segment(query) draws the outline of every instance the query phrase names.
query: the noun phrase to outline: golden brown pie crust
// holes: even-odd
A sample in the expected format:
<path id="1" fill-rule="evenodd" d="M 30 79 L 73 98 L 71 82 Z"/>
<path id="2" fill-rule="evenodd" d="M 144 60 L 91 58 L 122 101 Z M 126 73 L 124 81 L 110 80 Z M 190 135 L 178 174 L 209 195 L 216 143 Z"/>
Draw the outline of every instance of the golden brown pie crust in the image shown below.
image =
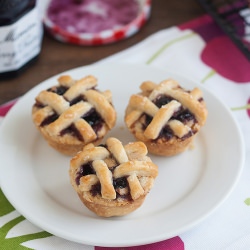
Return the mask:
<path id="1" fill-rule="evenodd" d="M 195 88 L 191 91 L 186 90 L 179 85 L 179 83 L 171 79 L 162 81 L 158 84 L 150 81 L 144 82 L 140 85 L 141 92 L 131 96 L 125 114 L 125 122 L 128 128 L 137 140 L 144 142 L 147 147 L 149 152 L 156 155 L 165 156 L 172 156 L 181 153 L 191 146 L 193 140 L 200 129 L 205 124 L 207 116 L 207 111 L 201 90 L 199 88 Z M 179 119 L 176 115 L 182 112 L 188 112 L 193 118 L 187 121 Z M 156 104 L 157 98 L 164 96 L 168 98 L 168 102 L 160 106 Z M 166 126 L 173 136 L 165 137 L 161 133 Z M 148 117 L 152 119 L 150 122 L 147 121 Z"/>
<path id="2" fill-rule="evenodd" d="M 83 150 L 71 159 L 69 172 L 71 183 L 83 203 L 87 208 L 101 217 L 122 216 L 132 212 L 141 206 L 144 201 L 146 196 L 153 186 L 154 181 L 158 174 L 158 168 L 147 155 L 147 149 L 144 143 L 140 142 L 133 142 L 123 146 L 121 142 L 115 138 L 111 137 L 106 140 L 106 145 L 95 146 L 91 144 L 86 145 Z M 116 185 L 115 183 L 122 179 L 123 183 L 126 182 L 125 186 Z M 93 172 L 82 174 L 90 165 Z M 100 185 L 100 190 L 96 193 L 95 185 Z"/>
<path id="3" fill-rule="evenodd" d="M 100 202 L 100 198 L 95 200 L 96 199 L 90 199 L 94 197 L 89 195 L 89 196 L 84 193 L 78 193 L 79 198 L 88 209 L 96 214 L 101 217 L 106 217 L 123 216 L 128 214 L 134 211 L 140 207 L 143 203 L 145 199 L 146 195 L 141 196 L 141 197 L 134 201 L 129 201 L 125 202 L 125 201 L 118 202 L 114 202 L 112 201 L 101 204 Z"/>
<path id="4" fill-rule="evenodd" d="M 116 112 L 112 103 L 112 95 L 110 90 L 102 92 L 96 89 L 97 85 L 97 79 L 93 76 L 89 75 L 79 80 L 74 80 L 70 75 L 63 75 L 58 78 L 58 84 L 52 87 L 48 90 L 41 91 L 36 97 L 36 101 L 32 109 L 32 118 L 34 123 L 50 146 L 64 154 L 73 156 L 82 149 L 85 144 L 91 143 L 98 145 L 109 130 L 114 127 L 116 120 Z M 94 111 L 97 113 L 101 121 L 99 128 L 95 130 L 91 122 L 87 122 L 85 116 Z M 45 121 L 54 115 L 58 117 L 47 124 L 43 125 Z M 63 93 L 58 94 L 58 90 L 63 89 Z M 66 130 L 71 127 L 71 131 L 61 133 Z"/>

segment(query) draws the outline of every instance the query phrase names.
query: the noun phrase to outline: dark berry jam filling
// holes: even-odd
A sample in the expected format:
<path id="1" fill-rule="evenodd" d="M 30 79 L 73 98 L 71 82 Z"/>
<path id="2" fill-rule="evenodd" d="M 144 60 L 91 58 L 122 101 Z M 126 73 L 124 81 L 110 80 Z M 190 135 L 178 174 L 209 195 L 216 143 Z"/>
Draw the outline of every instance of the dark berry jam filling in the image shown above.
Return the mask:
<path id="1" fill-rule="evenodd" d="M 103 126 L 104 122 L 100 115 L 98 114 L 94 108 L 92 108 L 81 118 L 88 122 L 95 132 L 96 133 L 101 130 L 102 126 Z M 66 134 L 70 134 L 75 137 L 79 139 L 77 140 L 83 141 L 83 137 L 82 136 L 74 125 L 73 123 L 72 125 L 61 131 L 60 135 L 62 136 Z M 54 86 L 48 89 L 47 90 L 47 91 L 55 93 L 61 96 L 64 95 L 68 88 L 63 86 Z M 48 125 L 58 119 L 59 115 L 55 113 L 50 116 L 44 119 L 40 125 L 42 127 Z M 86 99 L 84 95 L 80 95 L 75 98 L 69 102 L 71 106 L 81 101 L 86 101 Z M 35 103 L 35 107 L 39 108 L 43 108 L 45 106 L 38 102 Z M 94 89 L 96 88 L 92 88 L 90 89 Z"/>
<path id="2" fill-rule="evenodd" d="M 49 88 L 47 91 L 55 93 L 59 95 L 63 95 L 68 89 L 67 87 L 63 86 L 57 86 L 55 87 Z"/>
<path id="3" fill-rule="evenodd" d="M 120 188 L 124 188 L 128 187 L 128 186 L 127 178 L 125 177 L 120 177 L 122 178 L 118 178 L 113 180 L 113 185 L 115 189 Z"/>
<path id="4" fill-rule="evenodd" d="M 98 184 L 93 185 L 91 188 L 90 192 L 92 196 L 95 196 L 101 194 L 101 187 L 100 183 L 96 183 Z"/>
<path id="5" fill-rule="evenodd" d="M 190 121 L 194 121 L 196 123 L 197 121 L 193 114 L 188 110 L 181 107 L 175 112 L 171 118 L 172 119 L 178 120 L 185 124 L 186 124 Z M 173 100 L 175 100 L 171 97 L 166 95 L 158 95 L 153 101 L 154 104 L 159 108 L 163 107 L 162 106 L 167 104 Z M 167 125 L 165 126 L 164 126 L 156 140 L 160 138 L 164 138 L 166 140 L 170 140 L 174 135 L 174 134 L 171 128 Z M 145 128 L 151 123 L 152 119 L 152 117 L 148 115 L 145 115 L 145 123 L 143 129 L 147 129 Z M 189 134 L 184 135 L 181 139 L 185 139 L 191 136 L 192 134 L 192 132 L 187 133 Z"/>
<path id="6" fill-rule="evenodd" d="M 70 101 L 70 106 L 71 106 L 81 101 L 86 101 L 86 100 L 83 95 L 81 95 L 77 97 Z"/>
<path id="7" fill-rule="evenodd" d="M 79 131 L 75 126 L 73 123 L 72 125 L 71 125 L 67 128 L 61 131 L 60 134 L 62 136 L 66 134 L 69 134 L 77 138 L 78 140 L 83 141 L 83 138 Z"/>
<path id="8" fill-rule="evenodd" d="M 175 119 L 180 121 L 185 124 L 190 121 L 192 121 L 192 120 L 196 122 L 196 120 L 193 114 L 187 110 L 184 110 L 177 115 L 174 117 L 173 115 L 174 119 Z"/>
<path id="9" fill-rule="evenodd" d="M 40 109 L 44 107 L 45 106 L 41 103 L 37 101 L 36 102 L 34 105 L 36 108 Z"/>
<path id="10" fill-rule="evenodd" d="M 90 111 L 88 112 L 82 117 L 85 121 L 89 123 L 89 124 L 96 133 L 101 129 L 104 123 L 103 119 L 101 117 L 96 111 L 93 107 L 92 109 L 88 110 Z"/>
<path id="11" fill-rule="evenodd" d="M 95 171 L 92 165 L 92 162 L 89 162 L 89 163 L 82 165 L 77 173 L 76 178 L 75 180 L 77 185 L 81 184 L 80 183 L 80 179 L 83 175 L 84 176 L 92 174 L 95 174 Z"/>
<path id="12" fill-rule="evenodd" d="M 59 116 L 55 113 L 52 114 L 52 115 L 45 118 L 40 125 L 42 127 L 43 127 L 50 124 L 51 123 L 58 119 Z"/>
<path id="13" fill-rule="evenodd" d="M 95 174 L 97 174 L 96 173 L 93 167 L 92 162 L 89 162 L 89 163 L 82 165 L 76 175 L 75 181 L 77 185 L 80 185 L 80 181 L 81 177 L 88 175 Z M 129 187 L 126 175 L 125 177 L 117 178 L 118 179 L 113 179 L 113 185 L 115 189 L 116 190 L 125 188 L 129 188 Z M 101 186 L 99 181 L 98 183 L 92 186 L 90 192 L 92 196 L 100 195 L 101 193 Z M 132 199 L 130 193 L 121 195 L 117 191 L 116 193 L 116 197 L 125 199 L 130 200 Z M 112 167 L 111 171 L 112 173 L 117 166 L 117 165 L 113 167 Z"/>
<path id="14" fill-rule="evenodd" d="M 173 132 L 171 128 L 167 125 L 165 126 L 164 126 L 159 135 L 158 138 L 163 138 L 167 141 L 171 139 L 173 136 Z"/>
<path id="15" fill-rule="evenodd" d="M 161 94 L 163 95 L 158 95 L 153 101 L 154 104 L 159 108 L 160 108 L 164 105 L 167 104 L 173 100 L 174 100 L 172 97 L 168 96 Z"/>

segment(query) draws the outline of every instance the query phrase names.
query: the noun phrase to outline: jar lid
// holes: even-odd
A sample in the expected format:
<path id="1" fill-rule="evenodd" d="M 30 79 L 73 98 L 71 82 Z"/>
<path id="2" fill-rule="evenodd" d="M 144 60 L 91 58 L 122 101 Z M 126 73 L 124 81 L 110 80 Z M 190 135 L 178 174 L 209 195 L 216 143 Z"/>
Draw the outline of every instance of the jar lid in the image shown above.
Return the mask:
<path id="1" fill-rule="evenodd" d="M 151 0 L 89 0 L 66 0 L 62 1 L 58 0 L 52 0 L 48 5 L 46 12 L 45 10 L 44 24 L 47 31 L 56 39 L 62 42 L 80 45 L 87 45 L 89 46 L 106 44 L 115 42 L 129 37 L 137 33 L 149 18 L 151 11 Z M 69 20 L 71 16 L 73 20 Z"/>

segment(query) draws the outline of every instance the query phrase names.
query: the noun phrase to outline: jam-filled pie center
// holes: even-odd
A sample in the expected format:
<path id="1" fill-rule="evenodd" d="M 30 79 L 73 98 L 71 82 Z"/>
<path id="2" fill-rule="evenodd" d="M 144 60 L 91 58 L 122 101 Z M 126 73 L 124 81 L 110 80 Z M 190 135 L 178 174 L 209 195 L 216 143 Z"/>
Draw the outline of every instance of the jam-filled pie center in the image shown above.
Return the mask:
<path id="1" fill-rule="evenodd" d="M 111 95 L 110 91 L 102 92 L 96 89 L 97 81 L 93 76 L 88 76 L 78 81 L 73 80 L 70 76 L 62 76 L 59 80 L 59 85 L 51 87 L 45 91 L 40 92 L 36 99 L 34 107 L 37 111 L 34 115 L 34 119 L 37 120 L 37 126 L 44 129 L 51 136 L 62 136 L 69 135 L 80 141 L 89 142 L 103 136 L 103 135 L 107 129 L 111 129 L 114 125 L 116 117 L 111 101 Z"/>
<path id="2" fill-rule="evenodd" d="M 153 179 L 157 176 L 158 172 L 157 166 L 152 163 L 150 159 L 146 156 L 147 152 L 146 146 L 141 142 L 130 143 L 124 146 L 123 146 L 121 142 L 115 138 L 108 138 L 105 145 L 100 145 L 96 147 L 92 144 L 88 145 L 72 159 L 71 164 L 73 167 L 72 171 L 74 171 L 74 178 L 71 179 L 75 188 L 81 192 L 87 192 L 94 197 L 111 200 L 116 200 L 131 201 L 136 199 L 148 192 L 152 185 Z"/>
<path id="3" fill-rule="evenodd" d="M 128 175 L 123 177 L 116 178 L 112 178 L 112 183 L 114 187 L 116 194 L 116 198 L 122 198 L 127 200 L 131 200 L 131 196 L 129 192 L 129 187 L 127 179 Z M 86 164 L 81 165 L 76 175 L 75 181 L 77 186 L 79 186 L 81 177 L 91 175 L 96 175 L 96 172 L 92 164 L 92 162 L 89 162 Z M 89 191 L 93 196 L 100 195 L 101 195 L 101 185 L 99 181 L 98 181 L 93 185 L 92 185 L 90 190 Z M 110 159 L 105 159 L 105 161 L 109 166 L 109 170 L 111 171 L 112 175 L 115 169 L 118 165 L 117 160 L 116 162 L 114 158 L 108 158 Z"/>
<path id="4" fill-rule="evenodd" d="M 192 124 L 198 123 L 194 115 L 187 109 L 183 108 L 183 106 L 180 106 L 172 115 L 169 121 L 174 120 L 180 121 L 183 125 Z M 167 124 L 163 126 L 157 138 L 157 139 L 162 138 L 166 139 L 164 140 L 169 140 L 175 136 L 175 134 L 173 130 L 169 124 L 167 122 Z M 163 106 L 169 103 L 175 99 L 170 96 L 164 95 L 165 94 L 160 94 L 153 100 L 152 101 L 159 109 Z M 151 122 L 153 118 L 153 117 L 145 113 L 144 114 L 144 129 L 146 129 Z M 181 139 L 185 139 L 188 137 L 192 136 L 193 133 L 195 133 L 195 130 L 191 131 L 190 129 Z"/>

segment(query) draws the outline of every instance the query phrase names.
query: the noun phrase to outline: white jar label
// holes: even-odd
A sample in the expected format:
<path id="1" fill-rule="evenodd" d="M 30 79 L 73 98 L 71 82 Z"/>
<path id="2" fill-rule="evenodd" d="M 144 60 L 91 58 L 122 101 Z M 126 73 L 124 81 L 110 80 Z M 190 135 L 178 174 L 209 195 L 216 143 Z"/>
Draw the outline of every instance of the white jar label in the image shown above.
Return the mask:
<path id="1" fill-rule="evenodd" d="M 19 69 L 33 58 L 40 53 L 41 48 L 42 30 L 42 24 L 41 20 L 39 16 L 37 6 L 29 12 L 12 25 L 4 26 L 0 27 L 0 73 L 7 72 Z"/>

